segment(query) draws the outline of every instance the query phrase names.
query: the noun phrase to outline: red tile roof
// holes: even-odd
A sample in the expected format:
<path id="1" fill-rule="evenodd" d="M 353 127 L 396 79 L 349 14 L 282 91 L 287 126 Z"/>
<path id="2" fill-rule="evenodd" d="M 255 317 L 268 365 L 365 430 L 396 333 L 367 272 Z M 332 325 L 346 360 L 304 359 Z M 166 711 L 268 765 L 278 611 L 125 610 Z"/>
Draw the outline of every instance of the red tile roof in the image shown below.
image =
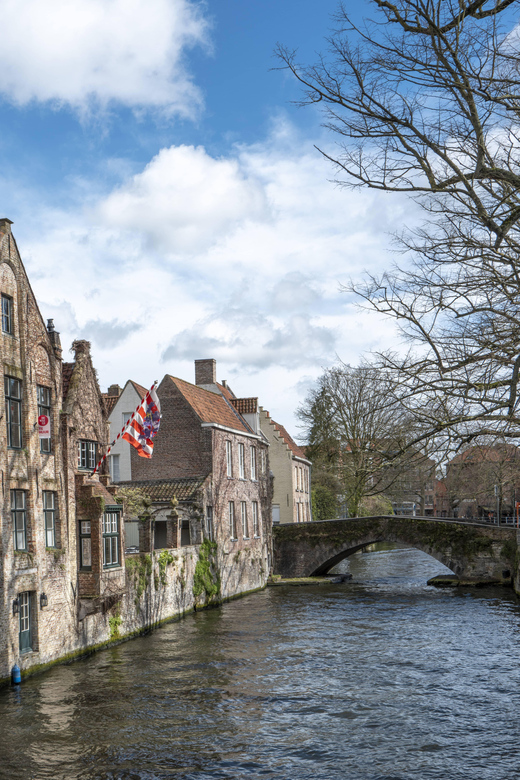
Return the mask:
<path id="1" fill-rule="evenodd" d="M 132 380 L 130 380 L 131 383 L 138 394 L 140 395 L 141 399 L 143 399 L 147 392 L 147 388 L 145 388 Z"/>
<path id="2" fill-rule="evenodd" d="M 304 451 L 301 447 L 299 447 L 289 434 L 285 428 L 281 425 L 277 423 L 271 418 L 271 421 L 275 428 L 291 451 L 296 457 L 301 458 L 308 460 Z"/>
<path id="3" fill-rule="evenodd" d="M 252 414 L 258 412 L 258 398 L 231 398 L 230 401 L 236 410 L 241 414 Z"/>
<path id="4" fill-rule="evenodd" d="M 217 382 L 217 386 L 222 394 L 228 401 L 232 402 L 235 398 L 235 396 L 231 389 L 226 385 L 221 384 Z"/>
<path id="5" fill-rule="evenodd" d="M 62 396 L 64 400 L 67 396 L 68 390 L 74 367 L 76 363 L 62 363 Z"/>
<path id="6" fill-rule="evenodd" d="M 169 376 L 170 379 L 188 402 L 202 422 L 213 423 L 251 434 L 252 430 L 228 401 L 221 395 L 214 393 L 175 377 Z"/>

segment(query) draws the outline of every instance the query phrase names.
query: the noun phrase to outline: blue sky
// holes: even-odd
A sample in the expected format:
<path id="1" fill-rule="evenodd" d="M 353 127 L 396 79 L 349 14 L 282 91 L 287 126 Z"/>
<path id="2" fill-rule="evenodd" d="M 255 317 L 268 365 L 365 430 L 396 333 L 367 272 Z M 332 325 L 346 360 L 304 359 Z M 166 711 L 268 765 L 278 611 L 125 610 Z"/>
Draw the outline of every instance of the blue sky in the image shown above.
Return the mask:
<path id="1" fill-rule="evenodd" d="M 278 42 L 297 49 L 307 63 L 324 47 L 336 1 L 210 0 L 204 4 L 172 0 L 1 0 L 4 35 L 0 56 L 0 214 L 9 218 L 44 317 L 53 317 L 66 352 L 73 338 L 89 338 L 102 389 L 131 378 L 147 386 L 167 372 L 193 381 L 193 359 L 216 357 L 219 379 L 227 379 L 238 395 L 259 395 L 260 403 L 295 434 L 294 410 L 322 369 L 340 358 L 355 365 L 366 350 L 394 346 L 396 337 L 391 325 L 358 311 L 351 298 L 338 288 L 349 277 L 389 265 L 389 233 L 402 227 L 408 207 L 404 200 L 375 193 L 350 193 L 332 183 L 333 171 L 313 145 L 331 146 L 334 141 L 321 127 L 317 110 L 297 108 L 298 86 L 288 74 L 277 70 L 273 51 Z M 352 0 L 346 3 L 358 20 L 369 6 Z"/>

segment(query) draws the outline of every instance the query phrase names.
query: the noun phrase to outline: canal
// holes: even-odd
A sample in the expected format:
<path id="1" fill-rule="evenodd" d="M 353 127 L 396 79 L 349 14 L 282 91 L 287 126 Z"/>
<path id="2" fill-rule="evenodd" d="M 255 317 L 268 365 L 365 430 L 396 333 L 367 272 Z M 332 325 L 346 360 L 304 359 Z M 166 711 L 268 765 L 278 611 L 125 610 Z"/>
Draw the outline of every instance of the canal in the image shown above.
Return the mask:
<path id="1" fill-rule="evenodd" d="M 233 778 L 299 780 L 514 780 L 520 776 L 520 604 L 512 592 L 500 590 L 438 590 L 425 585 L 427 578 L 442 572 L 443 566 L 419 551 L 407 549 L 382 549 L 353 556 L 347 564 L 354 581 L 338 586 L 274 587 L 216 609 L 190 615 L 151 634 L 25 681 L 21 688 L 0 690 L 0 777 L 12 780 L 144 780 Z"/>

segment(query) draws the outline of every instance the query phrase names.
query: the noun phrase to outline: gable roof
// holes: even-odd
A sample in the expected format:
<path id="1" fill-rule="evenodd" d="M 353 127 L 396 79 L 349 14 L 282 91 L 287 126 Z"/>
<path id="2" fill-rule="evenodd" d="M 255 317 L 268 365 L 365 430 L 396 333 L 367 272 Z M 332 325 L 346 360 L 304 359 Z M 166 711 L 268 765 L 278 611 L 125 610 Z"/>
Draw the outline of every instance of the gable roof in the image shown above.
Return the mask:
<path id="1" fill-rule="evenodd" d="M 223 396 L 175 377 L 169 376 L 169 378 L 190 405 L 202 422 L 215 424 L 246 433 L 254 433 L 248 424 L 234 408 L 230 402 Z"/>
<path id="2" fill-rule="evenodd" d="M 285 428 L 281 425 L 276 422 L 271 418 L 271 422 L 276 430 L 279 434 L 285 443 L 290 449 L 294 456 L 309 461 L 303 449 L 297 445 Z"/>
<path id="3" fill-rule="evenodd" d="M 148 391 L 148 390 L 136 382 L 132 380 L 129 380 L 132 385 L 136 391 L 140 396 L 142 400 Z"/>

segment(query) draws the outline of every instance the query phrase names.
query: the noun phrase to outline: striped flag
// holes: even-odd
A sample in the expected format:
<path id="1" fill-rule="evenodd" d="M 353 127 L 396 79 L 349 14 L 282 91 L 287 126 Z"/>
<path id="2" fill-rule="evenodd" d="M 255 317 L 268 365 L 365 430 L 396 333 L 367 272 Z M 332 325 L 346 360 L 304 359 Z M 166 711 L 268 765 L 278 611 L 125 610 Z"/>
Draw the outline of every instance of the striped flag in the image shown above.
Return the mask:
<path id="1" fill-rule="evenodd" d="M 153 440 L 159 429 L 161 416 L 160 409 L 160 404 L 154 385 L 147 393 L 141 404 L 136 411 L 127 426 L 122 438 L 126 440 L 136 448 L 139 456 L 147 458 L 151 458 L 153 453 Z"/>

